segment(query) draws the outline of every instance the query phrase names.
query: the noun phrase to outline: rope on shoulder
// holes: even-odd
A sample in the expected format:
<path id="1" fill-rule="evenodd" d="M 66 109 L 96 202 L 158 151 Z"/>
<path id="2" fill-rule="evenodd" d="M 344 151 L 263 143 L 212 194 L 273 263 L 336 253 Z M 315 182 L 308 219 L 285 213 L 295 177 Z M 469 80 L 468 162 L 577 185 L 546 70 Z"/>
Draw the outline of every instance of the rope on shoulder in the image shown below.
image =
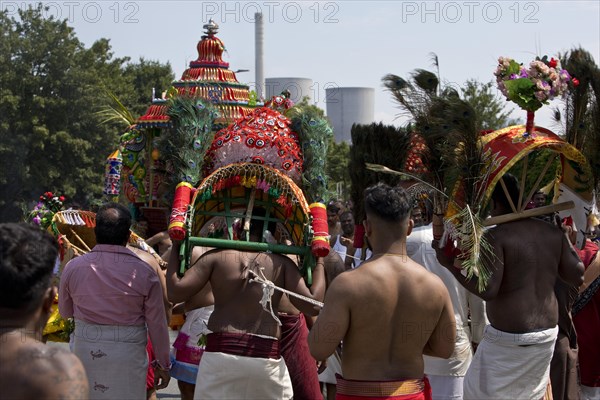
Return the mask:
<path id="1" fill-rule="evenodd" d="M 263 293 L 260 303 L 265 311 L 270 312 L 271 315 L 278 323 L 281 327 L 281 322 L 274 313 L 271 299 L 275 290 L 279 291 L 286 294 L 322 308 L 324 303 L 277 286 L 265 277 L 261 269 L 259 269 L 261 277 L 254 270 L 249 270 L 250 274 L 254 277 L 250 279 L 250 283 L 255 282 L 260 283 L 262 287 Z M 267 304 L 269 305 L 269 309 L 267 309 Z"/>

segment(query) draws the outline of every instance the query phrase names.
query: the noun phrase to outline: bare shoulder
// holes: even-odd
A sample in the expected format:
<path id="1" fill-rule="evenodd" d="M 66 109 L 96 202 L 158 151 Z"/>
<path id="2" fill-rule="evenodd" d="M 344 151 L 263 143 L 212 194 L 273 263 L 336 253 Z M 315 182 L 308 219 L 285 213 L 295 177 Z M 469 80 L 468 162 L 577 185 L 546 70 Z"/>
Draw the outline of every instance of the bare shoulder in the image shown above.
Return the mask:
<path id="1" fill-rule="evenodd" d="M 72 352 L 56 347 L 37 344 L 29 346 L 22 346 L 15 354 L 14 360 L 16 364 L 12 374 L 15 380 L 14 385 L 22 390 L 26 388 L 28 395 L 31 394 L 30 398 L 88 399 L 89 393 L 89 386 L 84 368 L 80 361 Z"/>
<path id="2" fill-rule="evenodd" d="M 351 293 L 357 290 L 363 280 L 361 280 L 361 275 L 364 275 L 364 271 L 359 268 L 353 270 L 345 271 L 344 273 L 340 273 L 335 279 L 331 281 L 330 287 L 327 290 L 327 296 L 331 292 L 332 294 L 337 293 Z M 365 267 L 363 265 L 361 268 Z"/>
<path id="3" fill-rule="evenodd" d="M 156 271 L 160 271 L 160 265 L 159 265 L 157 260 L 149 253 L 141 249 L 131 246 L 126 247 L 133 252 L 136 256 L 150 266 L 152 269 Z"/>

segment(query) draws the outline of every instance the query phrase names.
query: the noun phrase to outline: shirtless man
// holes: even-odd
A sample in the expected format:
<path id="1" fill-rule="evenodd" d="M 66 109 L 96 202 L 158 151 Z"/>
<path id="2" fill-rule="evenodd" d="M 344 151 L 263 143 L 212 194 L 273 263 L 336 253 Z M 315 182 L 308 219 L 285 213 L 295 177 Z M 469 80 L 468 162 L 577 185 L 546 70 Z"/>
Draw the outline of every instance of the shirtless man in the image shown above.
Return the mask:
<path id="1" fill-rule="evenodd" d="M 0 376 L 1 398 L 12 399 L 30 399 L 55 398 L 79 400 L 88 398 L 89 389 L 85 371 L 80 361 L 74 354 L 60 348 L 47 346 L 41 342 L 42 332 L 51 311 L 51 305 L 58 289 L 51 286 L 51 278 L 54 267 L 57 261 L 58 247 L 54 238 L 36 227 L 23 224 L 0 224 Z"/>
<path id="2" fill-rule="evenodd" d="M 343 378 L 337 377 L 337 399 L 360 399 L 375 395 L 387 398 L 402 394 L 402 399 L 430 399 L 431 392 L 424 374 L 423 354 L 447 358 L 453 353 L 456 332 L 454 315 L 449 294 L 443 283 L 439 278 L 408 258 L 406 250 L 406 237 L 412 229 L 409 200 L 403 189 L 380 184 L 365 189 L 365 233 L 373 252 L 372 258 L 362 264 L 360 268 L 339 275 L 328 290 L 325 301 L 325 305 L 309 335 L 309 345 L 316 360 L 325 360 L 343 339 L 342 366 Z"/>
<path id="3" fill-rule="evenodd" d="M 281 293 L 276 290 L 270 298 L 270 304 L 260 305 L 261 298 L 267 298 L 260 283 L 250 282 L 252 271 L 279 286 L 318 301 L 322 300 L 325 287 L 323 260 L 318 258 L 313 274 L 313 284 L 309 290 L 292 260 L 284 255 L 225 249 L 216 249 L 203 254 L 180 280 L 176 273 L 180 263 L 178 258 L 180 243 L 174 243 L 167 271 L 167 284 L 170 300 L 174 302 L 185 301 L 210 282 L 215 300 L 214 310 L 207 326 L 213 332 L 207 336 L 207 344 L 200 363 L 194 398 L 210 399 L 237 398 L 259 398 L 290 399 L 293 395 L 290 379 L 279 349 L 280 327 L 276 319 Z M 294 306 L 307 315 L 317 315 L 318 307 L 292 297 L 291 301 Z M 262 221 L 254 219 L 250 225 L 250 240 L 257 242 L 262 238 Z M 264 209 L 254 208 L 254 216 L 264 216 Z"/>
<path id="4" fill-rule="evenodd" d="M 162 231 L 145 240 L 148 245 L 152 247 L 157 246 L 156 250 L 161 257 L 165 257 L 166 252 L 168 251 L 172 244 L 171 240 L 169 236 L 168 231 Z"/>
<path id="5" fill-rule="evenodd" d="M 502 224 L 488 230 L 487 239 L 493 250 L 493 263 L 490 268 L 492 274 L 484 291 L 479 293 L 477 289 L 477 279 L 467 279 L 458 268 L 453 267 L 454 259 L 447 257 L 437 242 L 433 243 L 438 259 L 465 288 L 485 300 L 490 324 L 486 328 L 484 337 L 478 348 L 464 381 L 464 399 L 496 399 L 500 398 L 527 399 L 542 399 L 547 386 L 550 363 L 557 335 L 558 310 L 554 287 L 558 277 L 567 283 L 577 287 L 582 283 L 583 266 L 561 229 L 542 220 L 531 218 Z M 492 195 L 492 216 L 510 213 L 511 209 L 501 185 L 497 184 Z M 517 179 L 506 174 L 503 178 L 515 205 L 519 196 Z"/>
<path id="6" fill-rule="evenodd" d="M 338 235 L 342 233 L 341 228 L 339 217 L 342 210 L 342 204 L 338 201 L 333 200 L 328 203 L 326 208 L 328 225 L 328 230 L 330 237 L 330 246 L 334 247 L 333 246 Z"/>

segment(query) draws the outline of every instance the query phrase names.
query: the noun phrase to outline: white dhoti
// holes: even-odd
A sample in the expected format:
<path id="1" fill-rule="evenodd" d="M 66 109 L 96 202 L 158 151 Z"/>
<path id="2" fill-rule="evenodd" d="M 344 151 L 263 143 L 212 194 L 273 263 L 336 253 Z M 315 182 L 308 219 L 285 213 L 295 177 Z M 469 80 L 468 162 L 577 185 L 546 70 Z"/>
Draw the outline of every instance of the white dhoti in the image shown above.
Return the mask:
<path id="1" fill-rule="evenodd" d="M 549 379 L 550 364 L 558 331 L 558 327 L 536 332 L 517 334 L 502 332 L 489 325 L 485 329 L 484 339 L 480 343 L 464 380 L 464 400 L 479 400 L 486 399 L 537 400 L 543 398 Z"/>
<path id="2" fill-rule="evenodd" d="M 463 389 L 464 377 L 470 365 L 473 356 L 470 338 L 471 334 L 468 326 L 464 326 L 457 325 L 456 341 L 453 353 L 448 359 L 443 359 L 435 357 L 423 356 L 424 362 L 424 370 L 429 380 L 432 391 L 432 400 L 461 400 L 463 397 Z"/>
<path id="3" fill-rule="evenodd" d="M 146 326 L 118 326 L 90 324 L 76 319 L 73 340 L 73 351 L 79 358 L 84 365 L 89 383 L 90 393 L 90 399 L 137 400 L 146 398 L 146 377 L 148 365 L 148 358 L 146 350 L 147 336 Z"/>
<path id="4" fill-rule="evenodd" d="M 293 395 L 291 381 L 283 358 L 275 359 L 255 357 L 249 357 L 233 355 L 220 352 L 211 352 L 205 351 L 202 356 L 199 367 L 194 395 L 194 399 L 263 399 L 268 400 L 291 399 Z"/>
<path id="5" fill-rule="evenodd" d="M 341 360 L 341 356 L 338 348 L 333 354 L 328 357 L 326 363 L 326 367 L 323 372 L 319 374 L 319 382 L 331 384 L 336 384 L 336 374 L 342 375 Z"/>

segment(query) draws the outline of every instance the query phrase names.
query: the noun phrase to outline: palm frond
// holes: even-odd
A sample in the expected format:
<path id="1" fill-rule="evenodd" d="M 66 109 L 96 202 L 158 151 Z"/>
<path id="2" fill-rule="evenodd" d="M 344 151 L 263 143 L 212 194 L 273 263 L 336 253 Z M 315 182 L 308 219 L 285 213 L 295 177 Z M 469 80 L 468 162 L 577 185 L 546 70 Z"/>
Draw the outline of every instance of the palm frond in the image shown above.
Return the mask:
<path id="1" fill-rule="evenodd" d="M 486 238 L 485 233 L 484 220 L 476 212 L 475 214 L 467 204 L 459 213 L 456 217 L 454 225 L 454 236 L 458 241 L 460 247 L 465 255 L 461 262 L 461 266 L 467 273 L 467 278 L 477 277 L 478 281 L 478 290 L 483 293 L 491 275 L 489 266 L 492 265 L 493 254 L 493 250 Z"/>
<path id="2" fill-rule="evenodd" d="M 134 124 L 136 119 L 122 102 L 118 98 L 113 92 L 105 88 L 105 93 L 109 99 L 109 104 L 97 111 L 95 115 L 101 118 L 101 123 L 107 123 L 115 121 L 124 125 L 129 126 Z"/>

